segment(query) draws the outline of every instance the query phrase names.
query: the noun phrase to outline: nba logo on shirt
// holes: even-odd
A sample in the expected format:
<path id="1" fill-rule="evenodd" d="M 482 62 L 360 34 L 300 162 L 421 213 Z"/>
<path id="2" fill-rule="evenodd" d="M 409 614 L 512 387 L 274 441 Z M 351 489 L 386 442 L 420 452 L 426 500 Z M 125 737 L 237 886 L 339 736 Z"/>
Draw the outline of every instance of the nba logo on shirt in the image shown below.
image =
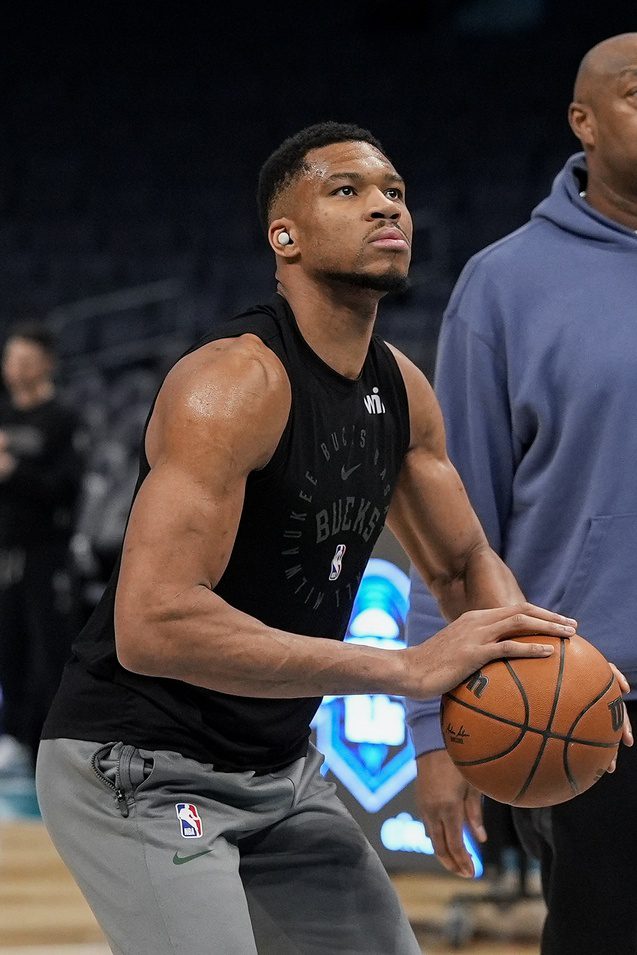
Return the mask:
<path id="1" fill-rule="evenodd" d="M 198 813 L 197 808 L 194 804 L 178 803 L 175 806 L 178 819 L 180 824 L 182 837 L 187 838 L 201 838 L 203 830 L 202 823 Z"/>
<path id="2" fill-rule="evenodd" d="M 337 579 L 341 573 L 343 556 L 346 550 L 346 545 L 342 544 L 339 544 L 332 559 L 329 580 L 333 581 Z"/>

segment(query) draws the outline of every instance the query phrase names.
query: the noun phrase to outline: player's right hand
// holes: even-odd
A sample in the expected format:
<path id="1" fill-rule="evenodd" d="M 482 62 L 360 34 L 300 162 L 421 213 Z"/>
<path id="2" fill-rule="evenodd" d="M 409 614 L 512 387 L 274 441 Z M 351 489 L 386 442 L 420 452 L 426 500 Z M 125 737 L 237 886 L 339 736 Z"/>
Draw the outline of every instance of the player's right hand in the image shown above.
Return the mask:
<path id="1" fill-rule="evenodd" d="M 478 669 L 494 659 L 524 657 L 545 657 L 553 653 L 553 646 L 541 643 L 541 636 L 566 638 L 575 634 L 577 621 L 529 603 L 523 603 L 514 606 L 466 612 L 426 641 L 405 651 L 407 689 L 405 695 L 418 699 L 434 698 L 454 688 Z M 509 638 L 536 634 L 539 642 L 527 643 Z"/>
<path id="2" fill-rule="evenodd" d="M 470 879 L 475 874 L 470 854 L 464 844 L 463 830 L 466 824 L 477 840 L 484 843 L 487 837 L 483 823 L 481 794 L 462 777 L 445 749 L 422 754 L 417 760 L 418 772 L 415 787 L 416 805 L 439 862 L 450 872 Z"/>

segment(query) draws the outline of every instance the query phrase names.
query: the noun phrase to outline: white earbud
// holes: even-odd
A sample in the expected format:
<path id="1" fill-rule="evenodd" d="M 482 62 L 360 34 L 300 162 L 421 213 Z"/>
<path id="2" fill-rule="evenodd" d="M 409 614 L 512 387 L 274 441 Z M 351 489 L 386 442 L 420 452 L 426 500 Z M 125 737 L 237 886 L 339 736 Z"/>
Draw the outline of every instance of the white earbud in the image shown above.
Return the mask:
<path id="1" fill-rule="evenodd" d="M 285 246 L 293 242 L 291 236 L 285 231 L 281 231 L 278 236 L 278 242 L 281 246 Z"/>

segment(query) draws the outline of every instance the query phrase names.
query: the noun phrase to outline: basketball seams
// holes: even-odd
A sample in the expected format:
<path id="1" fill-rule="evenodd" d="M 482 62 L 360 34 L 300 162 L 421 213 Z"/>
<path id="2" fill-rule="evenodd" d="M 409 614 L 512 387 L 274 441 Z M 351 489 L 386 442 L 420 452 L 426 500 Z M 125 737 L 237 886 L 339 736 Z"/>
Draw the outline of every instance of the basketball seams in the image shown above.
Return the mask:
<path id="1" fill-rule="evenodd" d="M 496 661 L 504 664 L 520 694 L 524 710 L 524 718 L 523 722 L 500 717 L 496 714 L 486 709 L 481 708 L 459 699 L 451 690 L 443 696 L 474 711 L 520 728 L 529 729 L 529 720 L 530 710 L 528 698 L 524 687 L 515 671 L 511 666 L 507 658 Z M 482 670 L 477 670 L 475 674 L 480 674 Z"/>
<path id="2" fill-rule="evenodd" d="M 566 777 L 571 789 L 575 795 L 579 792 L 579 787 L 572 773 L 568 764 L 568 758 L 567 753 L 568 747 L 568 743 L 565 743 L 563 757 L 563 766 Z"/>
<path id="3" fill-rule="evenodd" d="M 584 716 L 608 691 L 612 687 L 614 680 L 614 675 L 611 671 L 611 676 L 609 681 L 605 687 L 581 710 L 569 728 L 567 735 L 567 737 L 572 737 L 572 734 L 577 724 Z"/>
<path id="4" fill-rule="evenodd" d="M 616 744 L 576 737 L 570 737 L 566 734 L 553 731 L 549 732 L 533 726 L 528 723 L 523 723 L 498 715 L 467 702 L 459 698 L 452 693 L 446 693 L 446 698 L 463 707 L 498 722 L 539 735 L 543 736 L 547 739 L 552 739 L 603 748 L 613 748 Z"/>
<path id="5" fill-rule="evenodd" d="M 555 691 L 552 709 L 547 726 L 547 731 L 550 731 L 554 720 L 557 709 L 559 697 L 561 691 L 565 665 L 565 640 L 560 639 L 560 660 L 556 682 L 556 686 Z"/>
<path id="6" fill-rule="evenodd" d="M 469 766 L 480 765 L 500 759 L 510 754 L 519 744 L 525 735 L 525 731 L 523 727 L 519 727 L 521 731 L 516 740 L 506 749 L 496 754 L 478 759 L 474 760 L 459 760 L 455 759 L 454 761 L 456 766 Z M 518 726 L 520 724 L 514 724 Z"/>
<path id="7" fill-rule="evenodd" d="M 443 696 L 440 714 L 445 744 L 456 766 L 475 787 L 495 799 L 516 806 L 554 805 L 572 798 L 590 787 L 600 778 L 617 751 L 622 718 L 620 690 L 603 657 L 585 638 L 575 635 L 572 639 L 548 638 L 558 650 L 547 668 L 527 660 L 494 660 Z"/>
<path id="8" fill-rule="evenodd" d="M 618 744 L 614 743 L 605 743 L 600 740 L 588 739 L 578 736 L 573 736 L 566 733 L 558 733 L 553 730 L 543 730 L 536 726 L 510 719 L 506 716 L 501 716 L 459 698 L 452 693 L 446 693 L 444 697 L 456 704 L 504 725 L 513 727 L 522 731 L 521 735 L 516 741 L 514 745 L 493 756 L 486 756 L 479 759 L 463 760 L 453 759 L 457 766 L 476 766 L 505 756 L 518 745 L 522 736 L 526 733 L 533 733 L 544 738 L 544 744 L 552 739 L 567 743 L 576 743 L 582 746 L 592 746 L 601 749 L 612 749 Z M 585 708 L 588 709 L 603 696 L 603 692 Z M 612 681 L 604 691 L 608 691 L 612 685 Z M 583 710 L 576 722 L 582 717 L 585 711 Z"/>
<path id="9" fill-rule="evenodd" d="M 524 724 L 528 725 L 529 721 L 530 711 L 528 697 L 525 689 L 515 670 L 508 659 L 504 659 L 503 661 L 520 693 L 524 707 Z"/>
<path id="10" fill-rule="evenodd" d="M 585 715 L 612 687 L 615 679 L 614 674 L 611 672 L 610 680 L 598 695 L 591 700 L 579 713 L 569 728 L 567 738 L 564 742 L 563 759 L 563 765 L 565 774 L 575 794 L 579 793 L 579 787 L 570 769 L 568 751 L 569 744 L 573 742 L 580 742 L 573 737 L 572 734 L 575 728 Z M 607 748 L 616 746 L 619 744 L 601 744 Z"/>
<path id="11" fill-rule="evenodd" d="M 523 797 L 527 791 L 539 766 L 548 742 L 548 740 L 557 709 L 558 702 L 562 684 L 565 662 L 565 644 L 564 640 L 560 640 L 560 658 L 558 671 L 552 707 L 543 740 L 540 747 L 533 765 L 530 770 L 526 780 L 514 800 L 514 803 Z"/>

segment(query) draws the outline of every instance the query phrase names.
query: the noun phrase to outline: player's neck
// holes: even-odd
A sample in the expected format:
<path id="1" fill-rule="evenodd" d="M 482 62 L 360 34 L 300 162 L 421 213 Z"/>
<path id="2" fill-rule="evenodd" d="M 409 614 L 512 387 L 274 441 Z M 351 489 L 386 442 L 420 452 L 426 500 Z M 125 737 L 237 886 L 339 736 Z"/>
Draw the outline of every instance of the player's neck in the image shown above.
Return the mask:
<path id="1" fill-rule="evenodd" d="M 377 314 L 377 296 L 355 295 L 345 302 L 342 295 L 332 295 L 323 288 L 305 288 L 301 291 L 292 289 L 280 282 L 276 289 L 287 301 L 293 312 L 302 335 L 311 348 L 326 364 L 345 377 L 354 379 L 359 376 L 366 358 Z"/>

